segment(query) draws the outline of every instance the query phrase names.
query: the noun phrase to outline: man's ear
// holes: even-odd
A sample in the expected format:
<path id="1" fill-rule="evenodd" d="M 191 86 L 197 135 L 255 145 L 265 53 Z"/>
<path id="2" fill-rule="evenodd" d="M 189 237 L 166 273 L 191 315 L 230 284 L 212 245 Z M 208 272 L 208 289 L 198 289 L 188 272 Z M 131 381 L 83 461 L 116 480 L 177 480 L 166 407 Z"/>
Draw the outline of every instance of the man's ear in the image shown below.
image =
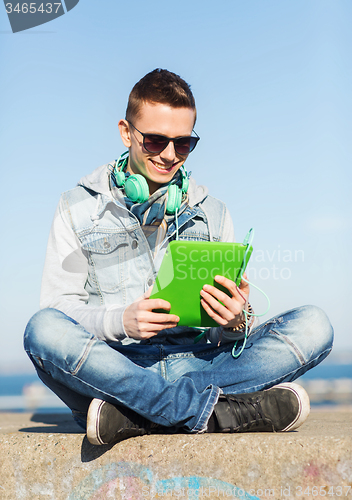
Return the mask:
<path id="1" fill-rule="evenodd" d="M 128 123 L 126 120 L 121 119 L 118 124 L 119 129 L 122 141 L 125 147 L 130 148 L 131 146 L 131 142 L 130 131 Z"/>

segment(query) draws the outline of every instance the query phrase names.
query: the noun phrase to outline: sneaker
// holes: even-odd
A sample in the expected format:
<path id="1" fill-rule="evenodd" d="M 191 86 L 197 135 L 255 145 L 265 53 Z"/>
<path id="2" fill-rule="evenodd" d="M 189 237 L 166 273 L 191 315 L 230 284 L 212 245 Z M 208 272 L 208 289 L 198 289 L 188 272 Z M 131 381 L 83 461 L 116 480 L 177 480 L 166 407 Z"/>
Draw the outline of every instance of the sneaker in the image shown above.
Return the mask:
<path id="1" fill-rule="evenodd" d="M 309 397 L 305 390 L 297 384 L 293 383 L 282 383 L 266 390 L 250 393 L 231 395 L 220 395 L 218 403 L 215 405 L 213 413 L 209 421 L 208 432 L 281 432 L 293 430 L 297 428 L 305 421 L 309 414 L 310 410 Z"/>
<path id="2" fill-rule="evenodd" d="M 100 399 L 93 399 L 90 404 L 87 416 L 87 437 L 90 443 L 95 445 L 111 444 L 127 438 L 148 434 L 162 427 L 149 421 L 128 408 L 122 407 L 118 407 Z"/>

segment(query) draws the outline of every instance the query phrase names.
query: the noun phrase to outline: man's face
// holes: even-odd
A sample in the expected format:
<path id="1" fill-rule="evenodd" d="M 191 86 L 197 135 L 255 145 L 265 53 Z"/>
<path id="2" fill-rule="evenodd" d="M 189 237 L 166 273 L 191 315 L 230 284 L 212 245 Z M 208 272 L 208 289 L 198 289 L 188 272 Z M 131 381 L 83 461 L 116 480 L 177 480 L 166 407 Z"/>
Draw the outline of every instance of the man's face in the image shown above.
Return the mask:
<path id="1" fill-rule="evenodd" d="M 185 161 L 188 155 L 180 155 L 175 151 L 173 142 L 169 142 L 168 146 L 160 153 L 150 153 L 143 147 L 143 136 L 125 120 L 120 120 L 119 125 L 122 140 L 125 146 L 129 148 L 129 159 L 127 169 L 131 174 L 140 174 L 145 177 L 149 186 L 150 194 L 153 194 L 161 185 L 169 182 Z M 143 104 L 137 117 L 131 120 L 134 126 L 140 131 L 144 133 L 158 134 L 173 138 L 191 135 L 193 129 L 195 118 L 195 111 L 190 108 L 174 108 L 164 104 L 147 102 Z"/>

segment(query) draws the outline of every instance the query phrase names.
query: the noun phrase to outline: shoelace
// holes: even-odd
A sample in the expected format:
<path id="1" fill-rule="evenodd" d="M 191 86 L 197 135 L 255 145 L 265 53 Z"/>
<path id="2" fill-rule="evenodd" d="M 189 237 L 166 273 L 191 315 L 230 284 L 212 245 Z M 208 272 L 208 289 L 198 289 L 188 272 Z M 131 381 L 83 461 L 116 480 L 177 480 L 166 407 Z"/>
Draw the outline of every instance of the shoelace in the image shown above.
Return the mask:
<path id="1" fill-rule="evenodd" d="M 243 432 L 250 429 L 254 426 L 258 426 L 262 424 L 266 425 L 270 424 L 269 420 L 265 418 L 263 411 L 261 407 L 260 398 L 258 397 L 255 399 L 250 398 L 246 399 L 239 398 L 229 395 L 223 395 L 225 396 L 235 420 L 240 425 L 237 427 L 231 427 L 231 432 Z"/>
<path id="2" fill-rule="evenodd" d="M 134 412 L 126 412 L 124 422 L 124 430 L 143 430 L 149 434 L 151 430 L 159 427 L 159 425 L 146 419 L 146 418 Z"/>

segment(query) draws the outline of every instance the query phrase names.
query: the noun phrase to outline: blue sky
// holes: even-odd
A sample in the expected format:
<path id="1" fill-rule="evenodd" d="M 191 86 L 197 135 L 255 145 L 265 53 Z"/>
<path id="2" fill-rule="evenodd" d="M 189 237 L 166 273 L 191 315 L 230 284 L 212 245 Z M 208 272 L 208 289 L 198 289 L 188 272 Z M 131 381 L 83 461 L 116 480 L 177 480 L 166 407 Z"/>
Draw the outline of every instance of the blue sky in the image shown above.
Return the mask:
<path id="1" fill-rule="evenodd" d="M 0 352 L 0 370 L 30 368 L 22 347 L 22 335 L 27 321 L 38 308 L 41 276 L 49 230 L 60 193 L 73 187 L 80 177 L 102 164 L 117 158 L 123 150 L 116 123 L 124 114 L 129 92 L 136 81 L 155 67 L 166 68 L 179 74 L 192 85 L 198 109 L 197 132 L 202 139 L 186 164 L 198 182 L 209 186 L 211 194 L 226 201 L 233 217 L 237 239 L 242 240 L 250 226 L 255 228 L 254 252 L 249 267 L 250 278 L 269 295 L 272 303 L 269 315 L 306 303 L 316 304 L 327 312 L 335 328 L 337 350 L 352 349 L 350 310 L 351 252 L 351 129 L 352 114 L 351 27 L 352 5 L 350 0 L 225 0 L 220 3 L 193 0 L 134 2 L 80 0 L 76 7 L 58 19 L 27 31 L 13 34 L 4 8 L 0 6 L 1 120 L 0 162 L 2 183 L 1 204 L 2 245 L 0 250 L 2 266 Z M 258 313 L 265 308 L 265 301 L 254 292 L 252 301 Z"/>

